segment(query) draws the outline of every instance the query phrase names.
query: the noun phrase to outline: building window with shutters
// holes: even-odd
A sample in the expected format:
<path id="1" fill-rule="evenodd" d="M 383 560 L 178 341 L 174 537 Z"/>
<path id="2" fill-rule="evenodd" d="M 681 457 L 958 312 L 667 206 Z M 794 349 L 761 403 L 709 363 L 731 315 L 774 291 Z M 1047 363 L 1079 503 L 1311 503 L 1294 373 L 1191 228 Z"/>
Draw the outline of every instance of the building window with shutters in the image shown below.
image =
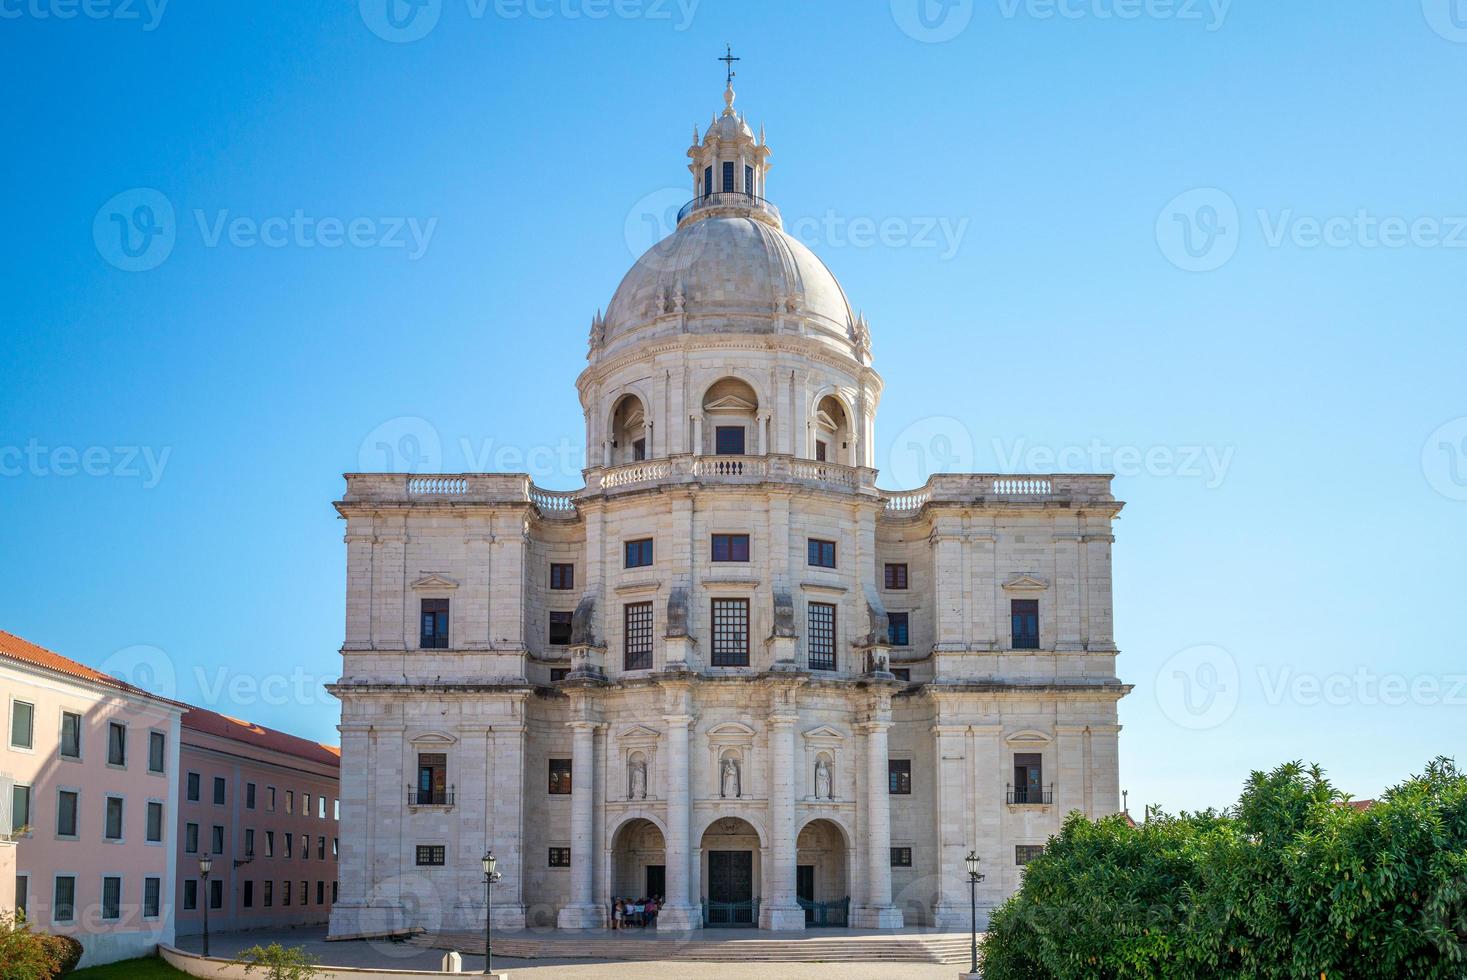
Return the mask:
<path id="1" fill-rule="evenodd" d="M 911 773 L 911 760 L 890 759 L 888 765 L 889 795 L 911 795 L 912 790 Z"/>
<path id="2" fill-rule="evenodd" d="M 895 591 L 908 589 L 908 565 L 904 563 L 886 563 L 884 570 L 884 589 Z"/>
<path id="3" fill-rule="evenodd" d="M 711 662 L 713 666 L 749 666 L 749 599 L 714 598 L 711 602 L 713 636 Z"/>
<path id="4" fill-rule="evenodd" d="M 711 546 L 711 561 L 721 563 L 731 562 L 746 563 L 750 561 L 749 534 L 713 534 Z"/>
<path id="5" fill-rule="evenodd" d="M 624 611 L 625 645 L 624 670 L 642 670 L 651 668 L 653 659 L 653 602 L 638 602 L 625 604 Z"/>
<path id="6" fill-rule="evenodd" d="M 1017 650 L 1022 649 L 1040 649 L 1038 599 L 1012 599 L 1011 604 L 1012 648 Z"/>
<path id="7" fill-rule="evenodd" d="M 421 612 L 420 649 L 447 649 L 449 645 L 449 600 L 445 598 L 424 598 L 420 600 Z"/>
<path id="8" fill-rule="evenodd" d="M 553 795 L 572 795 L 572 759 L 548 759 L 548 794 Z"/>
<path id="9" fill-rule="evenodd" d="M 550 590 L 572 590 L 574 586 L 574 563 L 551 563 L 550 568 Z"/>
<path id="10" fill-rule="evenodd" d="M 814 567 L 836 569 L 836 542 L 812 538 L 807 540 L 807 565 Z"/>
<path id="11" fill-rule="evenodd" d="M 450 805 L 452 801 L 449 794 L 446 776 L 446 753 L 419 753 L 418 758 L 418 770 L 416 792 L 414 801 L 415 805 L 439 806 Z M 307 851 L 309 848 L 309 840 L 307 836 Z"/>
<path id="12" fill-rule="evenodd" d="M 836 605 L 828 603 L 811 602 L 808 606 L 807 627 L 808 666 L 810 670 L 836 671 Z"/>
<path id="13" fill-rule="evenodd" d="M 888 641 L 891 646 L 909 646 L 909 612 L 888 612 Z"/>
<path id="14" fill-rule="evenodd" d="M 632 540 L 625 542 L 624 568 L 649 567 L 653 565 L 653 538 Z"/>

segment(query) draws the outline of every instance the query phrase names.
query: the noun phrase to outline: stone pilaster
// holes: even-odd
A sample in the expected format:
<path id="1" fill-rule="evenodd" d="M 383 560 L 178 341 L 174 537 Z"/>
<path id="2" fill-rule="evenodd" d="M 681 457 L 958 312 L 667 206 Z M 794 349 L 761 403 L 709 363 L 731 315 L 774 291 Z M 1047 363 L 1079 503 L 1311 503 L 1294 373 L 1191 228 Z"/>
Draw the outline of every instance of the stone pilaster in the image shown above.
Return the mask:
<path id="1" fill-rule="evenodd" d="M 596 862 L 594 824 L 595 805 L 594 788 L 595 722 L 582 719 L 568 723 L 573 731 L 571 825 L 571 902 L 559 911 L 557 925 L 563 929 L 603 928 L 606 924 L 606 911 L 594 898 L 594 870 Z"/>
<path id="2" fill-rule="evenodd" d="M 937 877 L 938 891 L 934 912 L 936 923 L 940 928 L 959 929 L 969 926 L 970 904 L 964 870 L 964 859 L 970 846 L 966 826 L 969 812 L 968 799 L 967 747 L 968 727 L 963 725 L 934 725 L 932 731 L 934 742 L 934 817 L 938 862 L 933 874 Z"/>
<path id="3" fill-rule="evenodd" d="M 890 864 L 890 804 L 888 770 L 888 730 L 891 726 L 889 696 L 883 696 L 872 710 L 870 719 L 861 726 L 865 737 L 867 776 L 865 787 L 867 890 L 865 904 L 853 911 L 853 925 L 860 928 L 902 928 L 904 915 L 892 904 L 892 890 Z"/>
<path id="4" fill-rule="evenodd" d="M 675 711 L 663 717 L 667 727 L 668 758 L 667 763 L 667 799 L 665 848 L 666 886 L 665 903 L 658 916 L 657 926 L 659 930 L 680 931 L 701 928 L 701 912 L 690 901 L 691 856 L 690 835 L 691 806 L 689 762 L 689 733 L 693 718 L 687 713 L 688 691 L 683 688 L 669 691 L 669 707 Z"/>
<path id="5" fill-rule="evenodd" d="M 794 799 L 794 731 L 797 717 L 794 713 L 781 711 L 769 717 L 768 734 L 770 761 L 769 822 L 771 866 L 763 868 L 760 928 L 774 930 L 798 930 L 804 928 L 804 913 L 795 900 L 796 854 Z"/>

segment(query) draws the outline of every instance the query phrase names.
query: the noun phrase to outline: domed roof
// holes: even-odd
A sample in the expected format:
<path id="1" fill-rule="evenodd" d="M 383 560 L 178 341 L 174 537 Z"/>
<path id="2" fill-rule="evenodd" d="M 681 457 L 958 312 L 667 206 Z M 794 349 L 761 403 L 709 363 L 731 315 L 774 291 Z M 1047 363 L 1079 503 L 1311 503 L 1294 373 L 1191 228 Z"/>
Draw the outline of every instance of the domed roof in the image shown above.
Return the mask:
<path id="1" fill-rule="evenodd" d="M 858 327 L 842 288 L 823 262 L 806 246 L 777 227 L 777 218 L 751 214 L 757 206 L 689 215 L 674 233 L 644 253 L 622 280 L 606 312 L 599 346 L 603 352 L 613 352 L 634 343 L 682 333 L 799 333 L 822 341 L 861 361 L 857 343 Z"/>

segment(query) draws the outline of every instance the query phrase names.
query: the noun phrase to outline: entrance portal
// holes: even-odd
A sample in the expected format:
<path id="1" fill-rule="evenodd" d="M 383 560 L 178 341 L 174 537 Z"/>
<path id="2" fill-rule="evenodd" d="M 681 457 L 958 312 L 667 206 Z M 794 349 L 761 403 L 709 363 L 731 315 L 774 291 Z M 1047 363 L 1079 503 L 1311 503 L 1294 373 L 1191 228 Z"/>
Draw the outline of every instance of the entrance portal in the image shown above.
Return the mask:
<path id="1" fill-rule="evenodd" d="M 633 901 L 654 895 L 661 896 L 665 894 L 665 843 L 661 831 L 650 821 L 641 818 L 631 820 L 621 826 L 614 835 L 611 852 L 611 891 L 608 897 L 608 905 L 618 897 Z"/>
<path id="2" fill-rule="evenodd" d="M 705 927 L 757 927 L 759 921 L 760 841 L 756 830 L 745 820 L 738 818 L 725 818 L 716 821 L 706 829 L 701 840 L 703 895 L 703 919 Z"/>
<path id="3" fill-rule="evenodd" d="M 804 826 L 797 837 L 796 895 L 798 904 L 804 909 L 806 927 L 848 926 L 850 903 L 847 874 L 849 848 L 843 831 L 835 822 L 816 818 Z"/>

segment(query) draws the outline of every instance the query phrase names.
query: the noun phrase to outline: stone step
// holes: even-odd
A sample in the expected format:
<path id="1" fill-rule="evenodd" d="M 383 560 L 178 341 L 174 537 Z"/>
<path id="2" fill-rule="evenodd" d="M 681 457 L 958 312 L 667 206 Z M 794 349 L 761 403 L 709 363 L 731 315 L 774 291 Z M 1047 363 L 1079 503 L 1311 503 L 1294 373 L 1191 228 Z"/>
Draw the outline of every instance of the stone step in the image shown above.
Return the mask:
<path id="1" fill-rule="evenodd" d="M 535 938 L 512 936 L 494 940 L 495 955 L 516 959 L 686 960 L 716 962 L 920 962 L 950 964 L 966 962 L 970 952 L 969 937 L 958 935 L 867 936 L 771 939 L 688 940 L 608 937 L 589 939 L 574 936 Z M 409 943 L 420 948 L 449 949 L 482 956 L 485 937 L 465 932 L 415 936 Z"/>

